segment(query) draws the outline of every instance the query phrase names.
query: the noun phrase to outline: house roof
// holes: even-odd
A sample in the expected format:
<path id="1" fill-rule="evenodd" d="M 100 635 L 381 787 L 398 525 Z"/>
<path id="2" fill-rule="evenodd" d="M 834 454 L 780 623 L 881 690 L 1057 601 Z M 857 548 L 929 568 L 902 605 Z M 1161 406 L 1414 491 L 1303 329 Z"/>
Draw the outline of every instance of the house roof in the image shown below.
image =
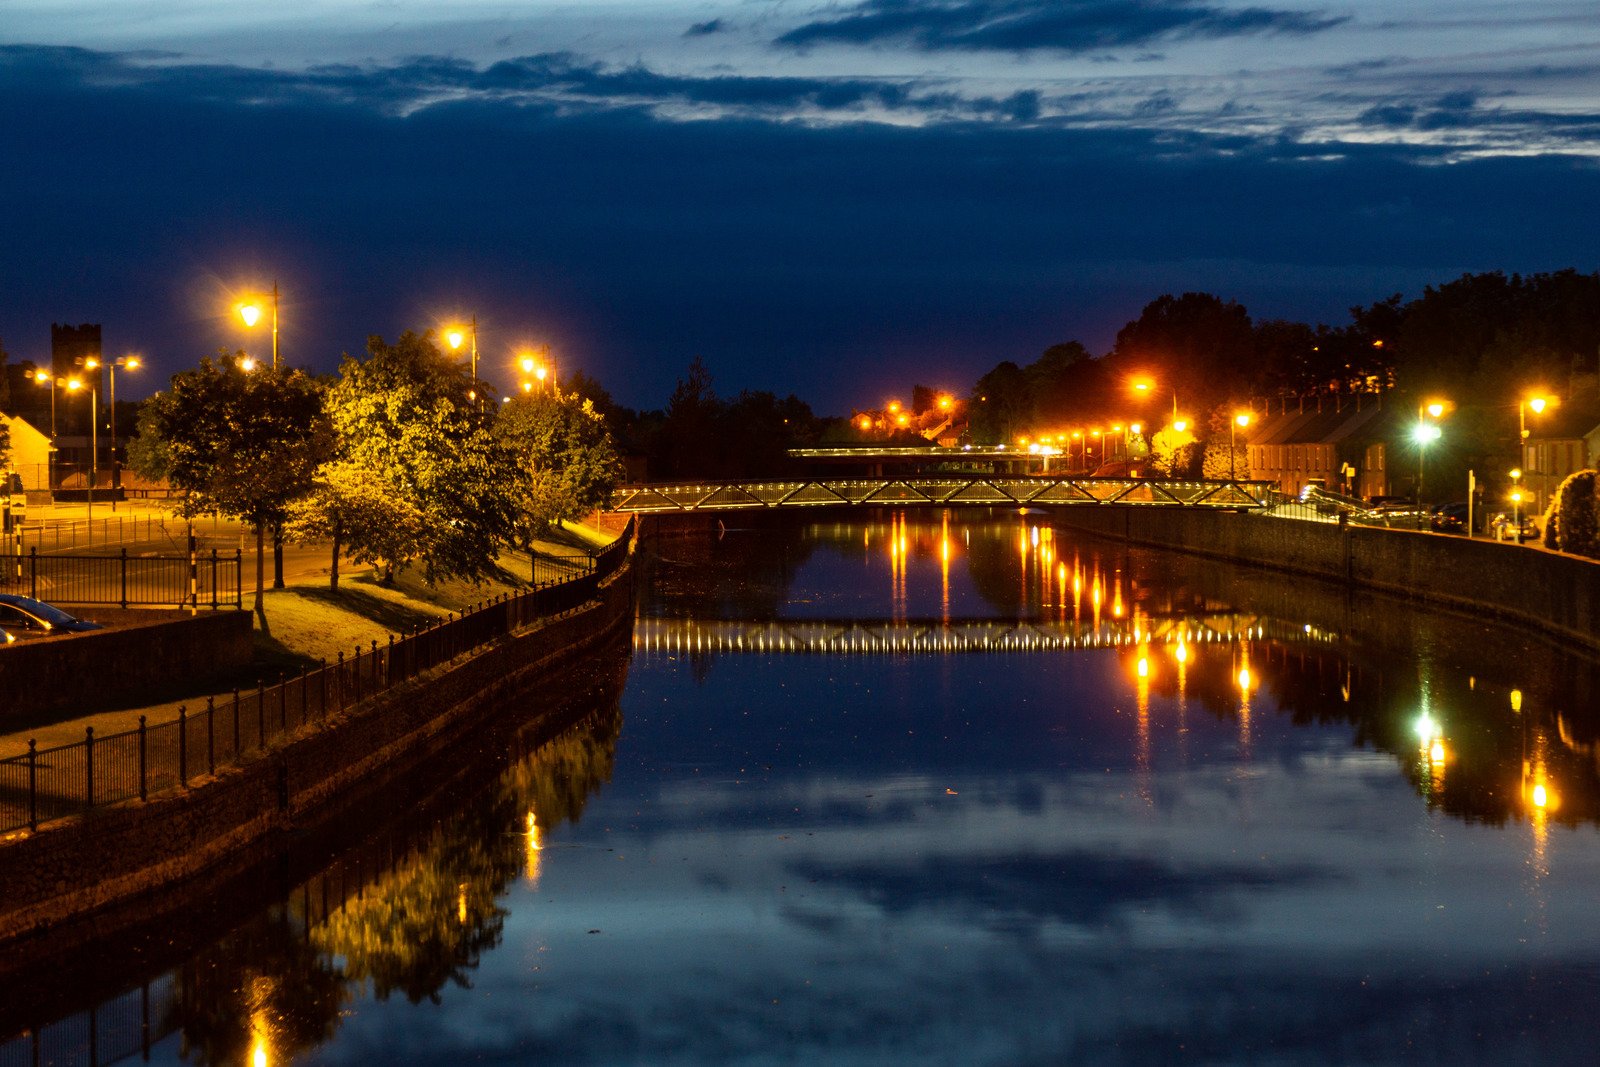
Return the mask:
<path id="1" fill-rule="evenodd" d="M 1326 402 L 1320 412 L 1314 409 L 1261 416 L 1246 434 L 1251 445 L 1336 444 L 1348 440 L 1385 436 L 1393 430 L 1396 416 L 1392 408 L 1381 408 L 1376 400 L 1364 403 L 1358 408 L 1353 404 L 1342 405 L 1338 410 Z"/>

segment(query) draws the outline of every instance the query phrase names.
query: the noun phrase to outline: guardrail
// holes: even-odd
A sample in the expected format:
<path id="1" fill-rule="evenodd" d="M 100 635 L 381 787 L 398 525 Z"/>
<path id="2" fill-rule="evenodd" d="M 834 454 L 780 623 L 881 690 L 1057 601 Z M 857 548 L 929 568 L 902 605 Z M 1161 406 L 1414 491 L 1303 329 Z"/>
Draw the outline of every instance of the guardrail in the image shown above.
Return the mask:
<path id="1" fill-rule="evenodd" d="M 35 550 L 0 561 L 0 590 L 19 593 L 33 598 L 73 605 L 160 606 L 242 607 L 242 551 L 220 555 L 216 550 L 192 556 L 130 556 L 124 548 L 116 555 L 83 554 L 41 555 Z"/>
<path id="2" fill-rule="evenodd" d="M 893 507 L 920 506 L 1059 506 L 1128 505 L 1133 506 L 1256 509 L 1266 506 L 1273 483 L 1238 480 L 1178 480 L 1126 478 L 935 475 L 899 478 L 860 478 L 622 485 L 614 491 L 610 509 L 618 512 L 651 513 L 835 506 Z"/>
<path id="3" fill-rule="evenodd" d="M 634 525 L 631 519 L 620 540 L 592 556 L 566 558 L 563 564 L 570 567 L 574 558 L 587 561 L 583 570 L 515 594 L 505 594 L 400 637 L 391 634 L 386 648 L 375 641 L 336 661 L 256 689 L 207 698 L 203 706 L 181 707 L 175 720 L 150 725 L 142 715 L 137 728 L 103 736 L 86 726 L 84 740 L 41 749 L 30 739 L 26 753 L 0 758 L 0 834 L 26 828 L 134 798 L 143 799 L 266 753 L 278 740 L 344 711 L 426 671 L 542 618 L 571 610 L 593 597 L 601 580 L 616 571 L 627 557 Z"/>

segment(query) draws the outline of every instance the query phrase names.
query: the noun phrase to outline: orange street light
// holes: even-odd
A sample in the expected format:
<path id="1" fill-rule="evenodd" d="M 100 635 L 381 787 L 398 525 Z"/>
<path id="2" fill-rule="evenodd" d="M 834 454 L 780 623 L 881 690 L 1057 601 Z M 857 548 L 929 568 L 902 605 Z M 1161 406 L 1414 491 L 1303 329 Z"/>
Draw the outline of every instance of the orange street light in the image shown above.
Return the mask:
<path id="1" fill-rule="evenodd" d="M 476 384 L 478 353 L 476 317 L 474 313 L 467 326 L 455 325 L 445 328 L 444 337 L 452 351 L 459 351 L 470 339 L 470 365 L 472 379 Z"/>
<path id="2" fill-rule="evenodd" d="M 1247 427 L 1251 420 L 1251 414 L 1244 412 L 1236 414 L 1234 418 L 1230 423 L 1230 482 L 1236 479 L 1235 461 L 1236 457 L 1235 428 L 1242 429 Z"/>
<path id="3" fill-rule="evenodd" d="M 953 398 L 948 395 L 942 395 L 938 398 L 937 405 L 941 411 L 949 411 L 953 406 Z"/>
<path id="4" fill-rule="evenodd" d="M 277 283 L 274 281 L 271 294 L 272 308 L 272 348 L 273 368 L 277 368 L 279 364 L 278 325 L 278 313 L 279 295 Z M 237 305 L 236 310 L 247 328 L 253 328 L 262 316 L 262 308 L 255 300 L 249 300 Z"/>

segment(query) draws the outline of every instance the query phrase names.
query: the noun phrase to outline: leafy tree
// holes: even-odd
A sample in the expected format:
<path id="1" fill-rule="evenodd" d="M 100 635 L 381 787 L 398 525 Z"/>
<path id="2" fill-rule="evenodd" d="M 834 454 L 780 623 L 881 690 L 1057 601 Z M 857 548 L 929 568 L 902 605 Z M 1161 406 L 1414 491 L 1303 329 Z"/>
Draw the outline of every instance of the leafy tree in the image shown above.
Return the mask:
<path id="1" fill-rule="evenodd" d="M 1177 297 L 1165 295 L 1145 306 L 1138 319 L 1127 324 L 1117 335 L 1113 354 L 1115 369 L 1126 374 L 1147 373 L 1159 380 L 1159 393 L 1178 395 L 1180 405 L 1192 412 L 1209 408 L 1247 390 L 1249 378 L 1255 366 L 1255 334 L 1247 310 L 1236 302 L 1223 300 L 1211 294 L 1189 292 Z"/>
<path id="2" fill-rule="evenodd" d="M 340 379 L 329 392 L 328 409 L 344 460 L 381 478 L 392 494 L 410 502 L 421 513 L 423 529 L 412 557 L 423 561 L 427 582 L 453 577 L 481 580 L 496 573 L 498 550 L 514 526 L 518 498 L 513 459 L 493 432 L 495 406 L 477 400 L 468 371 L 457 361 L 441 351 L 429 335 L 406 332 L 392 346 L 376 335 L 369 339 L 367 359 L 344 358 Z M 394 546 L 355 546 L 351 548 L 380 558 Z M 408 561 L 388 559 L 390 566 Z"/>
<path id="3" fill-rule="evenodd" d="M 1026 375 L 1016 363 L 1008 360 L 1002 362 L 978 380 L 973 389 L 968 407 L 970 431 L 975 444 L 995 444 L 1013 442 L 1018 435 L 1032 430 L 1033 404 Z"/>
<path id="4" fill-rule="evenodd" d="M 217 361 L 203 359 L 198 369 L 173 375 L 170 389 L 148 400 L 155 436 L 165 443 L 168 477 L 175 487 L 185 492 L 179 511 L 189 517 L 214 510 L 257 526 L 257 581 L 255 610 L 264 612 L 264 531 L 281 529 L 290 503 L 308 489 L 317 466 L 330 447 L 323 414 L 323 385 L 300 370 L 265 368 L 244 371 L 240 358 L 224 355 Z"/>
<path id="5" fill-rule="evenodd" d="M 161 433 L 160 420 L 160 403 L 152 401 L 141 405 L 135 422 L 135 435 L 129 442 L 126 449 L 128 466 L 145 479 L 155 482 L 167 479 L 170 471 L 170 456 L 167 442 Z"/>
<path id="6" fill-rule="evenodd" d="M 505 450 L 515 461 L 516 478 L 521 494 L 517 532 L 524 545 L 555 523 L 582 518 L 607 502 L 620 476 L 620 462 L 604 420 L 590 400 L 554 387 L 544 392 L 518 397 L 503 405 L 496 419 L 495 432 Z"/>
<path id="7" fill-rule="evenodd" d="M 671 396 L 665 415 L 654 438 L 651 466 L 670 480 L 715 475 L 720 449 L 716 438 L 717 422 L 722 406 L 714 392 L 711 373 L 698 356 L 692 362 L 685 377 L 679 380 Z"/>
<path id="8" fill-rule="evenodd" d="M 381 473 L 344 460 L 325 463 L 318 471 L 309 494 L 292 503 L 284 534 L 293 542 L 331 541 L 330 588 L 338 589 L 340 554 L 347 553 L 356 563 L 373 565 L 381 584 L 392 584 L 396 564 L 421 552 L 426 520 L 421 510 Z"/>
<path id="9" fill-rule="evenodd" d="M 1600 474 L 1593 470 L 1582 470 L 1566 478 L 1555 495 L 1551 508 L 1555 521 L 1546 525 L 1554 529 L 1555 547 L 1562 551 L 1600 559 L 1600 500 L 1597 500 L 1596 484 Z"/>

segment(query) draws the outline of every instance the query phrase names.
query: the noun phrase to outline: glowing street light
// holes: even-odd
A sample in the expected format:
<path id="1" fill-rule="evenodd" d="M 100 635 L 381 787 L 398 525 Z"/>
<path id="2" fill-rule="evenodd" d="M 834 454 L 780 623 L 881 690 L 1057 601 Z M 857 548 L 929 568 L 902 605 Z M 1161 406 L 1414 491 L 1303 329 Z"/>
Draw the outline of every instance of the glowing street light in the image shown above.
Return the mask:
<path id="1" fill-rule="evenodd" d="M 56 376 L 53 372 L 38 368 L 34 375 L 34 382 L 42 386 L 48 384 L 51 390 L 51 429 L 50 434 L 51 444 L 47 459 L 47 482 L 53 491 L 56 487 L 53 470 L 54 461 L 57 450 L 55 443 L 57 436 L 56 399 L 57 388 L 65 388 L 71 393 L 81 388 L 81 381 L 76 378 L 64 378 Z"/>
<path id="2" fill-rule="evenodd" d="M 470 339 L 470 366 L 472 380 L 476 389 L 477 375 L 478 350 L 476 317 L 474 313 L 467 326 L 454 325 L 446 328 L 443 336 L 452 351 L 459 351 L 466 342 Z"/>
<path id="3" fill-rule="evenodd" d="M 1251 423 L 1251 414 L 1247 412 L 1241 412 L 1236 414 L 1230 422 L 1230 481 L 1236 480 L 1235 463 L 1235 429 L 1244 429 Z"/>
<path id="4" fill-rule="evenodd" d="M 273 282 L 271 297 L 272 325 L 272 364 L 275 370 L 279 365 L 278 322 L 278 313 L 279 295 L 277 283 Z M 247 328 L 253 328 L 262 316 L 263 312 L 259 302 L 251 300 L 240 303 L 236 309 Z"/>
<path id="5" fill-rule="evenodd" d="M 85 369 L 93 370 L 103 365 L 108 369 L 109 375 L 111 412 L 110 425 L 112 448 L 113 489 L 120 487 L 120 466 L 117 457 L 116 412 L 115 385 L 117 368 L 130 371 L 139 369 L 143 363 L 137 355 L 130 354 L 104 363 L 92 357 L 84 362 Z M 117 499 L 113 494 L 112 509 L 116 511 Z M 98 456 L 98 451 L 96 446 L 96 461 Z"/>

